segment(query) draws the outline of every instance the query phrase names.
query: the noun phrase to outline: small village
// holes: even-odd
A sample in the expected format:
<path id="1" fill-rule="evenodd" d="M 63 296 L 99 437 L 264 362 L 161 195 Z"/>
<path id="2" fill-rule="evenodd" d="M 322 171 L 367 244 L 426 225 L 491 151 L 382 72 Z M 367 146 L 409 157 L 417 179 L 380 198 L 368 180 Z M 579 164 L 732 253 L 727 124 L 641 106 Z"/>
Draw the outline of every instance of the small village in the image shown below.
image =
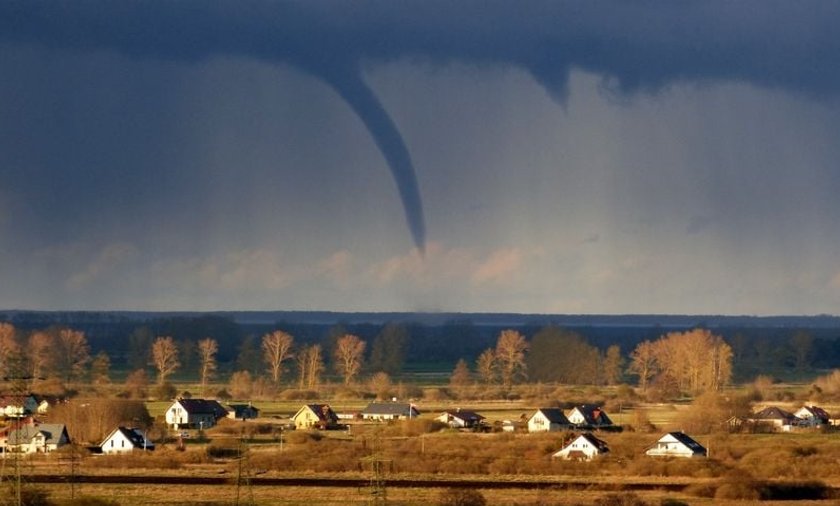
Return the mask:
<path id="1" fill-rule="evenodd" d="M 536 408 L 528 417 L 524 414 L 517 420 L 498 420 L 491 424 L 485 416 L 473 410 L 456 408 L 433 414 L 423 414 L 416 404 L 394 400 L 372 402 L 359 412 L 337 412 L 325 403 L 306 404 L 286 418 L 275 417 L 268 420 L 282 431 L 350 431 L 362 425 L 390 424 L 430 417 L 441 427 L 464 432 L 487 433 L 495 432 L 529 434 L 562 432 L 567 435 L 567 444 L 551 454 L 552 458 L 571 460 L 591 460 L 610 452 L 606 435 L 623 431 L 624 427 L 615 423 L 601 406 L 593 404 L 577 405 L 566 411 L 555 407 Z M 50 406 L 67 400 L 29 394 L 16 400 L 9 396 L 0 399 L 0 407 L 4 420 L 0 435 L 0 456 L 17 455 L 50 454 L 73 443 L 64 422 L 50 418 Z M 183 440 L 202 435 L 225 420 L 262 422 L 259 405 L 252 403 L 223 403 L 212 399 L 180 398 L 173 401 L 165 411 L 163 421 L 170 432 L 164 441 L 183 444 Z M 793 413 L 776 406 L 768 406 L 746 417 L 732 417 L 721 424 L 730 432 L 767 433 L 801 431 L 833 431 L 836 421 L 821 407 L 805 405 Z M 92 455 L 106 455 L 140 451 L 154 451 L 157 443 L 148 436 L 148 428 L 115 426 L 100 444 L 83 444 L 84 449 Z M 666 433 L 639 452 L 652 457 L 708 457 L 707 449 L 689 435 L 679 431 Z"/>

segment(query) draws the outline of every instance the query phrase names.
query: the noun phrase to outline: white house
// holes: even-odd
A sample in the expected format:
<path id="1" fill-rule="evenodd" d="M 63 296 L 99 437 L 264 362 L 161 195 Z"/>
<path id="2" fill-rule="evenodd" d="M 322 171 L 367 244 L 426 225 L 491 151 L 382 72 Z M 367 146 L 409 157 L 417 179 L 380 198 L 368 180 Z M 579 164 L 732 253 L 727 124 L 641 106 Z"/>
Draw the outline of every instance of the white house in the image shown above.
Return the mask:
<path id="1" fill-rule="evenodd" d="M 236 420 L 258 419 L 260 410 L 249 403 L 247 404 L 231 404 L 226 407 L 228 418 Z"/>
<path id="2" fill-rule="evenodd" d="M 131 452 L 135 450 L 146 451 L 154 450 L 154 445 L 151 441 L 147 439 L 145 432 L 135 428 L 128 428 L 119 426 L 107 436 L 100 446 L 101 450 L 103 454 L 118 454 Z"/>
<path id="3" fill-rule="evenodd" d="M 50 453 L 63 446 L 69 444 L 70 440 L 64 424 L 42 424 L 34 423 L 24 425 L 17 428 L 10 428 L 0 439 L 0 448 L 1 452 L 40 453 Z"/>
<path id="4" fill-rule="evenodd" d="M 413 404 L 393 402 L 372 402 L 362 412 L 362 418 L 368 420 L 394 420 L 406 418 L 410 419 L 415 418 L 421 414 Z"/>
<path id="5" fill-rule="evenodd" d="M 303 429 L 318 428 L 324 430 L 335 428 L 338 426 L 338 417 L 328 404 L 309 404 L 301 407 L 295 415 L 291 418 L 294 424 L 296 429 Z"/>
<path id="6" fill-rule="evenodd" d="M 485 417 L 473 411 L 459 409 L 445 411 L 434 419 L 453 428 L 476 428 L 480 427 L 485 419 Z"/>
<path id="7" fill-rule="evenodd" d="M 647 450 L 646 454 L 650 456 L 673 457 L 707 457 L 707 449 L 682 432 L 672 432 L 665 435 Z"/>
<path id="8" fill-rule="evenodd" d="M 594 428 L 612 426 L 613 422 L 602 408 L 595 404 L 585 404 L 573 407 L 568 416 L 568 420 L 573 424 L 580 427 L 592 427 Z"/>
<path id="9" fill-rule="evenodd" d="M 775 431 L 788 432 L 795 426 L 799 425 L 801 421 L 796 415 L 776 406 L 770 406 L 752 415 L 749 421 L 757 426 L 763 426 L 768 427 Z"/>
<path id="10" fill-rule="evenodd" d="M 22 397 L 9 395 L 0 397 L 0 414 L 7 418 L 19 418 L 33 414 L 38 413 L 41 403 L 37 397 L 31 394 Z"/>
<path id="11" fill-rule="evenodd" d="M 799 425 L 809 427 L 817 427 L 830 424 L 831 417 L 826 411 L 819 407 L 815 406 L 804 406 L 793 414 L 800 420 Z"/>
<path id="12" fill-rule="evenodd" d="M 196 399 L 178 399 L 165 411 L 165 417 L 166 423 L 174 429 L 189 428 L 194 428 L 205 429 L 214 426 L 218 420 L 227 415 L 227 410 L 214 400 Z"/>
<path id="13" fill-rule="evenodd" d="M 570 460 L 590 460 L 609 451 L 607 443 L 588 433 L 585 433 L 580 435 L 560 450 L 552 455 L 552 457 Z"/>
<path id="14" fill-rule="evenodd" d="M 527 421 L 528 432 L 552 432 L 569 429 L 573 426 L 560 408 L 539 408 Z"/>

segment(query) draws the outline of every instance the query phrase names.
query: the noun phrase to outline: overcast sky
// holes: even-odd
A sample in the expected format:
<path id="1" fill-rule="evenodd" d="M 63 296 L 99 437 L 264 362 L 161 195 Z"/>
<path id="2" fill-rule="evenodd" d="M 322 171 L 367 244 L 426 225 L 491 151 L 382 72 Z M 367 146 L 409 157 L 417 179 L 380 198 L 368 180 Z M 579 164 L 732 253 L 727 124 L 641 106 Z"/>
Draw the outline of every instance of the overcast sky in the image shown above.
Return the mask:
<path id="1" fill-rule="evenodd" d="M 840 279 L 840 2 L 450 2 L 108 1 L 38 2 L 9 0 L 0 9 L 0 308 L 177 310 L 274 309 L 358 311 L 459 311 L 551 313 L 839 314 Z"/>

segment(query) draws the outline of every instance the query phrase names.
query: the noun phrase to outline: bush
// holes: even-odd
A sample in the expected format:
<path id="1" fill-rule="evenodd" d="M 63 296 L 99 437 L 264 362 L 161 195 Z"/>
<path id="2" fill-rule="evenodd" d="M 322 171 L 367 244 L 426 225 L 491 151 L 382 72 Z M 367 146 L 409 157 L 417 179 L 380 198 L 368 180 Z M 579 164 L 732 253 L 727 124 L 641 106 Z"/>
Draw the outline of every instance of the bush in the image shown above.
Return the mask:
<path id="1" fill-rule="evenodd" d="M 442 491 L 439 496 L 438 503 L 441 506 L 485 506 L 487 503 L 485 498 L 478 490 L 470 489 L 449 488 Z"/>
<path id="2" fill-rule="evenodd" d="M 755 501 L 760 498 L 759 492 L 753 483 L 737 482 L 728 482 L 721 485 L 717 490 L 715 494 L 715 499 L 730 500 L 744 500 Z"/>
<path id="3" fill-rule="evenodd" d="M 211 444 L 206 447 L 206 453 L 209 458 L 235 458 L 240 456 L 243 450 L 237 440 L 233 439 L 223 439 L 225 440 L 220 440 Z"/>
<path id="4" fill-rule="evenodd" d="M 153 394 L 158 400 L 167 400 L 174 399 L 177 395 L 177 390 L 175 386 L 168 382 L 158 386 L 154 389 Z"/>
<path id="5" fill-rule="evenodd" d="M 792 500 L 821 500 L 831 498 L 832 492 L 830 488 L 824 483 L 819 481 L 806 481 L 802 482 L 764 483 L 759 490 L 759 497 L 763 500 L 785 501 Z"/>
<path id="6" fill-rule="evenodd" d="M 434 402 L 452 399 L 448 392 L 444 389 L 440 388 L 428 388 L 423 392 L 423 396 L 424 400 L 430 401 Z"/>
<path id="7" fill-rule="evenodd" d="M 285 442 L 293 444 L 302 444 L 307 443 L 311 441 L 318 441 L 322 438 L 321 434 L 317 432 L 305 431 L 297 431 L 292 431 L 286 432 L 284 438 Z"/>
<path id="8" fill-rule="evenodd" d="M 55 503 L 49 499 L 49 494 L 44 490 L 36 488 L 25 487 L 20 490 L 20 496 L 21 500 L 19 504 L 23 506 L 54 506 Z M 13 490 L 9 490 L 6 497 L 9 498 L 13 497 Z"/>

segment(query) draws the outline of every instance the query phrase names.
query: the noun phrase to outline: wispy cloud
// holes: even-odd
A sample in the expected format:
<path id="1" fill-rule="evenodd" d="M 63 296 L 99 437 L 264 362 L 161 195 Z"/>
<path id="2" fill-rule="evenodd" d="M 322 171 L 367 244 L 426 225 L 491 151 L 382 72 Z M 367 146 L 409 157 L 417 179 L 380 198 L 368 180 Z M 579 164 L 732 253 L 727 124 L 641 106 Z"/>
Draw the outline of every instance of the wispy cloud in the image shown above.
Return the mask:
<path id="1" fill-rule="evenodd" d="M 296 277 L 296 270 L 284 264 L 279 254 L 272 249 L 243 249 L 215 256 L 174 259 L 157 262 L 151 268 L 152 277 L 157 283 L 194 290 L 212 290 L 230 292 L 246 292 L 279 290 L 288 287 Z"/>
<path id="2" fill-rule="evenodd" d="M 481 285 L 491 283 L 496 283 L 500 284 L 514 280 L 522 267 L 523 259 L 523 252 L 518 248 L 509 248 L 494 251 L 483 261 L 478 264 L 474 269 L 471 278 L 472 282 L 477 285 Z"/>
<path id="3" fill-rule="evenodd" d="M 109 276 L 117 269 L 121 266 L 134 259 L 138 253 L 138 249 L 133 244 L 127 243 L 119 242 L 106 245 L 100 251 L 81 271 L 71 274 L 67 279 L 65 285 L 68 290 L 75 291 L 84 289 L 99 281 L 104 277 Z"/>

